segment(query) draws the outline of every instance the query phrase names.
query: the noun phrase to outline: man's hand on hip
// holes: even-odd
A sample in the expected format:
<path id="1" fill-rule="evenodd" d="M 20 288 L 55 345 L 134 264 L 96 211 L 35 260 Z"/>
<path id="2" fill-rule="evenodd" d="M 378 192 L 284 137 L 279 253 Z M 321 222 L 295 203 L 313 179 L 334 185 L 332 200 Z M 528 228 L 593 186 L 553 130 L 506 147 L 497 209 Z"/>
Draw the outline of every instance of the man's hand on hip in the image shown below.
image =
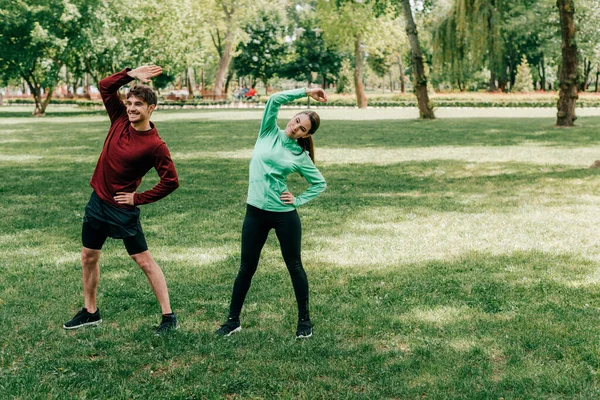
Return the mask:
<path id="1" fill-rule="evenodd" d="M 114 197 L 115 201 L 120 204 L 125 204 L 134 206 L 134 196 L 135 192 L 128 193 L 124 192 L 116 192 L 117 196 Z"/>

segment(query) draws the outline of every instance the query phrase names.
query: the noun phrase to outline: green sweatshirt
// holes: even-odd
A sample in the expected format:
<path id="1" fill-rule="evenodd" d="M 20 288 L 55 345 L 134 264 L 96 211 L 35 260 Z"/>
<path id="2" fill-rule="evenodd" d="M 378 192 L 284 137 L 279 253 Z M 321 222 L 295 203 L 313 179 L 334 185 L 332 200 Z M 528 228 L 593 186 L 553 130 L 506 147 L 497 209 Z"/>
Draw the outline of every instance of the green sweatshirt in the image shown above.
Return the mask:
<path id="1" fill-rule="evenodd" d="M 297 89 L 277 93 L 271 96 L 266 105 L 259 134 L 250 163 L 248 196 L 247 203 L 260 209 L 277 212 L 284 212 L 291 211 L 314 198 L 326 189 L 326 184 L 325 180 L 308 155 L 295 141 L 287 136 L 277 125 L 277 117 L 280 106 L 299 98 L 306 96 L 306 89 Z M 286 183 L 287 175 L 297 171 L 309 184 L 308 189 L 300 195 L 296 196 L 294 204 L 283 204 L 280 198 L 281 193 L 289 190 Z"/>

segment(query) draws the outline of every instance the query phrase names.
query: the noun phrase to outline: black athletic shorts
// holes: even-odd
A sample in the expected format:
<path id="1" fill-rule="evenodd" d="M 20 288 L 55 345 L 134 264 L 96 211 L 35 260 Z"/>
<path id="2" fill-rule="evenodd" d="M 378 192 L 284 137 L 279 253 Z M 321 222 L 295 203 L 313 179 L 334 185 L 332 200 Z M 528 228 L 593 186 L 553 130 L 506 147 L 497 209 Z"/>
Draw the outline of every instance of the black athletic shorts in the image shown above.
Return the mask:
<path id="1" fill-rule="evenodd" d="M 85 209 L 85 214 L 83 218 L 82 235 L 82 243 L 84 247 L 96 250 L 101 250 L 104 243 L 108 237 L 118 239 L 122 239 L 129 255 L 133 255 L 149 250 L 147 245 L 140 221 L 140 211 L 138 207 L 131 209 L 125 209 L 116 207 L 101 200 L 95 192 L 92 192 L 90 199 Z"/>

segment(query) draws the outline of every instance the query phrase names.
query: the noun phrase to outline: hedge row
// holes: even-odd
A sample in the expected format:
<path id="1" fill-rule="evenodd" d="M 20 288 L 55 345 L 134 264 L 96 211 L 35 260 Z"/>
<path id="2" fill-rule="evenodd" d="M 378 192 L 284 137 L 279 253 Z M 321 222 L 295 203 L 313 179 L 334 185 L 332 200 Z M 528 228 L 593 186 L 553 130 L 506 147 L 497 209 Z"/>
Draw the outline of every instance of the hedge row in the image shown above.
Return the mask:
<path id="1" fill-rule="evenodd" d="M 557 101 L 552 99 L 544 100 L 510 100 L 506 99 L 496 100 L 469 100 L 436 99 L 432 100 L 434 107 L 476 107 L 480 108 L 501 107 L 501 108 L 512 107 L 553 108 L 557 106 Z M 417 100 L 392 101 L 394 100 L 379 101 L 375 100 L 368 100 L 368 106 L 377 107 L 418 107 Z M 310 101 L 311 107 L 328 106 L 355 107 L 357 102 L 352 99 L 335 99 L 324 103 L 319 103 L 315 101 Z M 578 99 L 577 104 L 578 107 L 600 107 L 600 99 Z M 306 99 L 302 99 L 293 103 L 300 105 L 307 105 Z"/>
<path id="2" fill-rule="evenodd" d="M 99 101 L 90 100 L 84 99 L 51 99 L 50 103 L 56 105 L 77 105 L 85 107 L 99 105 L 103 104 Z M 34 99 L 30 98 L 20 98 L 16 99 L 6 99 L 3 101 L 7 104 L 24 104 L 28 105 L 31 104 L 35 104 Z"/>
<path id="3" fill-rule="evenodd" d="M 531 100 L 503 98 L 504 99 L 447 99 L 440 98 L 432 100 L 434 107 L 477 107 L 481 108 L 500 107 L 519 107 L 552 108 L 556 107 L 557 99 L 531 99 Z M 233 104 L 228 100 L 220 101 L 203 100 L 179 101 L 161 100 L 159 104 L 162 108 L 171 108 L 206 106 L 221 106 Z M 376 98 L 368 100 L 368 106 L 377 107 L 417 107 L 417 103 L 416 99 L 409 99 L 399 100 L 393 98 Z M 352 98 L 334 98 L 325 103 L 319 103 L 313 100 L 310 101 L 311 106 L 320 107 L 356 107 L 356 100 Z M 75 99 L 56 99 L 51 101 L 52 104 L 77 105 L 83 107 L 89 107 L 100 106 L 102 102 L 89 100 Z M 577 107 L 600 107 L 600 97 L 598 98 L 581 98 L 577 100 Z M 6 104 L 34 104 L 34 99 L 5 99 Z M 294 101 L 294 105 L 303 106 L 307 104 L 307 98 Z M 264 99 L 261 97 L 258 103 L 254 102 L 249 104 L 256 104 L 264 103 Z"/>

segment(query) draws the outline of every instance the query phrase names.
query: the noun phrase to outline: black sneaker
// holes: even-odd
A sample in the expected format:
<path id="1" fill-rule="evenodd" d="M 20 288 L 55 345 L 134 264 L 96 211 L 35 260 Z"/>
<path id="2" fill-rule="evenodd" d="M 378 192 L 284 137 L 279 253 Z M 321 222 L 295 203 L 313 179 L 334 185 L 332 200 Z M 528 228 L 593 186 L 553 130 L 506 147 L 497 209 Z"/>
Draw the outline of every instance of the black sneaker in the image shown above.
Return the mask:
<path id="1" fill-rule="evenodd" d="M 223 324 L 221 326 L 216 332 L 217 335 L 222 336 L 229 336 L 241 330 L 241 327 L 240 320 L 236 318 L 236 319 L 232 318 L 228 318 L 228 320 Z"/>
<path id="2" fill-rule="evenodd" d="M 92 326 L 97 325 L 102 322 L 99 310 L 97 309 L 95 313 L 89 313 L 86 308 L 82 308 L 73 318 L 73 319 L 67 322 L 63 326 L 63 328 L 68 330 L 77 329 L 86 326 Z"/>
<path id="3" fill-rule="evenodd" d="M 307 318 L 305 319 L 300 319 L 298 320 L 298 324 L 296 332 L 296 337 L 297 339 L 308 338 L 312 336 L 312 325 L 310 321 L 311 320 Z"/>
<path id="4" fill-rule="evenodd" d="M 179 325 L 175 313 L 170 313 L 172 314 L 162 315 L 162 320 L 160 325 L 156 328 L 155 329 L 156 334 L 160 334 L 165 333 L 171 330 L 175 330 L 179 328 Z"/>

